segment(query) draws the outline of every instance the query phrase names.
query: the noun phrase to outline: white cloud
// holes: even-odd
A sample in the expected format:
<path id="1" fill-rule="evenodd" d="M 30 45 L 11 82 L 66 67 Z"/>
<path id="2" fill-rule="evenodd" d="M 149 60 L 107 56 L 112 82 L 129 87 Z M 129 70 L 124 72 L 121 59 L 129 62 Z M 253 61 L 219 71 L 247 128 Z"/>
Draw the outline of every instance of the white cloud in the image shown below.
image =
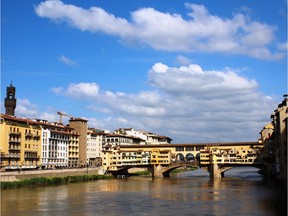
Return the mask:
<path id="1" fill-rule="evenodd" d="M 25 118 L 29 118 L 33 119 L 38 118 L 47 120 L 52 121 L 56 121 L 58 120 L 56 114 L 51 114 L 50 111 L 46 112 L 40 112 L 37 106 L 29 101 L 28 99 L 23 99 L 19 98 L 18 100 L 17 98 L 17 103 L 15 111 L 16 116 Z"/>
<path id="2" fill-rule="evenodd" d="M 53 87 L 55 88 L 51 88 L 51 91 L 56 94 L 61 94 L 63 90 L 63 87 Z"/>
<path id="3" fill-rule="evenodd" d="M 165 73 L 167 71 L 168 67 L 165 65 L 161 63 L 156 63 L 155 65 L 154 63 L 153 70 L 154 72 L 159 73 Z"/>
<path id="4" fill-rule="evenodd" d="M 78 64 L 74 61 L 63 55 L 62 55 L 58 57 L 58 60 L 63 63 L 69 66 L 74 66 Z"/>
<path id="5" fill-rule="evenodd" d="M 87 98 L 89 99 L 90 97 L 93 98 L 98 95 L 99 87 L 96 83 L 81 83 L 75 84 L 73 83 L 69 85 L 65 94 L 71 97 L 76 97 L 83 98 L 81 97 Z"/>
<path id="6" fill-rule="evenodd" d="M 153 66 L 149 73 L 149 80 L 150 84 L 170 94 L 179 94 L 183 95 L 199 93 L 197 94 L 201 95 L 205 95 L 206 98 L 211 98 L 217 96 L 228 96 L 232 93 L 243 91 L 248 92 L 253 91 L 257 86 L 256 81 L 252 80 L 248 80 L 244 78 L 239 76 L 233 71 L 228 71 L 224 72 L 220 71 L 203 71 L 199 65 L 191 65 L 187 67 L 183 66 L 178 68 L 172 68 L 166 69 L 165 73 L 159 73 Z M 163 68 L 167 65 L 162 65 Z"/>
<path id="7" fill-rule="evenodd" d="M 148 82 L 154 90 L 140 92 L 136 94 L 132 94 L 120 92 L 100 91 L 98 85 L 94 83 L 82 83 L 69 85 L 64 92 L 70 92 L 69 96 L 77 98 L 87 98 L 87 92 L 83 91 L 74 92 L 70 89 L 83 89 L 83 86 L 97 86 L 91 102 L 87 110 L 91 111 L 87 115 L 93 115 L 91 112 L 101 113 L 110 116 L 102 120 L 94 121 L 93 118 L 85 117 L 87 119 L 93 121 L 95 125 L 104 129 L 112 130 L 121 127 L 131 127 L 150 131 L 169 136 L 176 142 L 196 142 L 239 141 L 256 141 L 260 131 L 269 120 L 270 115 L 276 106 L 275 102 L 268 96 L 263 95 L 259 92 L 257 82 L 239 75 L 236 71 L 231 69 L 208 71 L 201 68 L 201 66 L 194 64 L 188 66 L 170 67 L 162 63 L 158 62 L 148 71 Z"/>
<path id="8" fill-rule="evenodd" d="M 37 106 L 36 105 L 31 103 L 28 99 L 17 99 L 17 105 L 15 111 L 16 114 L 20 116 L 33 116 L 37 114 L 38 114 Z"/>
<path id="9" fill-rule="evenodd" d="M 83 99 L 93 99 L 98 95 L 99 87 L 96 83 L 85 83 L 81 82 L 81 83 L 74 84 L 76 83 L 70 83 L 66 90 L 62 87 L 54 87 L 50 89 L 52 92 L 58 95 L 63 95 L 74 98 Z"/>
<path id="10" fill-rule="evenodd" d="M 287 42 L 278 44 L 278 49 L 280 50 L 287 51 L 288 49 L 288 42 L 286 41 Z"/>
<path id="11" fill-rule="evenodd" d="M 47 18 L 52 20 L 65 22 L 81 31 L 100 32 L 120 37 L 122 41 L 130 42 L 132 41 L 148 45 L 158 50 L 172 51 L 207 52 L 220 52 L 232 54 L 241 54 L 260 59 L 279 59 L 285 57 L 285 52 L 270 48 L 277 45 L 274 44 L 276 27 L 267 24 L 254 21 L 247 15 L 239 12 L 234 14 L 230 19 L 210 14 L 208 10 L 202 5 L 193 4 L 189 3 L 185 4 L 189 12 L 186 20 L 179 14 L 164 13 L 151 8 L 142 8 L 136 11 L 131 12 L 131 20 L 121 18 L 107 12 L 103 9 L 98 7 L 92 7 L 87 9 L 64 3 L 58 0 L 47 0 L 34 8 L 39 17 Z"/>
<path id="12" fill-rule="evenodd" d="M 182 65 L 186 66 L 191 64 L 191 60 L 188 58 L 182 55 L 178 55 L 176 58 L 176 62 L 180 65 Z"/>

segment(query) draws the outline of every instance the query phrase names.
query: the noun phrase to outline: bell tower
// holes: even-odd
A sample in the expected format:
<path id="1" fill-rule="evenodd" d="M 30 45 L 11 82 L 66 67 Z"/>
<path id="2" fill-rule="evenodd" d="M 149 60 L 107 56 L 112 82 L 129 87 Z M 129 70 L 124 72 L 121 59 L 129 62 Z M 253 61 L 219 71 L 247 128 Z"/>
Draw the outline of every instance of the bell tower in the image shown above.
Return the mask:
<path id="1" fill-rule="evenodd" d="M 16 101 L 15 95 L 16 91 L 16 88 L 12 85 L 12 81 L 9 87 L 8 85 L 6 92 L 6 96 L 4 105 L 5 107 L 5 112 L 6 110 L 5 114 L 14 116 L 15 115 Z"/>

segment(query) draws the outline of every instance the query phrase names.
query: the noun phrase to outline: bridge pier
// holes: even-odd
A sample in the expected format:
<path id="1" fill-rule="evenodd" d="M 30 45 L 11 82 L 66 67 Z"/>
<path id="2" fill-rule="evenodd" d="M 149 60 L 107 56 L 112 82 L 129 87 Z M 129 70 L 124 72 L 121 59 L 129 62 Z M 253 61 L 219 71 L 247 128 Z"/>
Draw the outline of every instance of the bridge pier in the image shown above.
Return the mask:
<path id="1" fill-rule="evenodd" d="M 154 173 L 153 179 L 155 177 L 159 178 L 160 177 L 164 177 L 163 174 L 163 168 L 160 164 L 158 165 L 153 165 Z"/>
<path id="2" fill-rule="evenodd" d="M 164 166 L 163 168 L 163 166 L 159 164 L 160 165 L 154 165 L 150 166 L 147 168 L 148 170 L 152 175 L 152 179 L 157 178 L 169 177 L 170 175 L 170 171 L 172 170 L 167 170 L 167 167 Z"/>
<path id="3" fill-rule="evenodd" d="M 214 163 L 212 164 L 210 164 L 208 168 L 208 170 L 210 174 L 210 178 L 219 178 L 224 177 L 224 172 L 222 175 L 221 168 L 220 170 L 218 164 Z"/>

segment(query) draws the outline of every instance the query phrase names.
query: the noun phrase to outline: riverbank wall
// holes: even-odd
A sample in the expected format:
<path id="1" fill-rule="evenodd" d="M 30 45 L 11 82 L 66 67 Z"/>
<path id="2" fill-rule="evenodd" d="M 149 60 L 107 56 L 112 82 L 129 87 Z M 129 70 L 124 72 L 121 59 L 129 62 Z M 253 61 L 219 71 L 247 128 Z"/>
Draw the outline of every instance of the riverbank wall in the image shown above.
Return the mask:
<path id="1" fill-rule="evenodd" d="M 97 167 L 95 168 L 87 168 L 67 169 L 59 169 L 47 170 L 43 170 L 23 171 L 25 170 L 19 171 L 15 171 L 11 172 L 1 171 L 0 174 L 0 181 L 3 182 L 11 182 L 23 180 L 28 179 L 46 177 L 44 178 L 64 177 L 70 176 L 91 175 L 103 175 L 104 173 L 102 168 L 101 167 Z"/>

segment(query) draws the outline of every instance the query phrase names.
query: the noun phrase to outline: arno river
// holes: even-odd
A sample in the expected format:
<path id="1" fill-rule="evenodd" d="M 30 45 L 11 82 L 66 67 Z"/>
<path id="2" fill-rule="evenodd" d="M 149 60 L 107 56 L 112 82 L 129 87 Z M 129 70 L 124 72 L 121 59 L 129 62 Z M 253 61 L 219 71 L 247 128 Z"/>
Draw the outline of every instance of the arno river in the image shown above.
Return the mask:
<path id="1" fill-rule="evenodd" d="M 219 179 L 210 179 L 207 172 L 200 170 L 185 172 L 176 174 L 169 178 L 161 178 L 152 180 L 151 177 L 138 176 L 125 179 L 119 179 L 101 180 L 85 183 L 81 183 L 31 189 L 27 188 L 1 191 L 1 215 L 4 216 L 68 216 L 87 216 L 94 215 L 98 216 L 145 215 L 155 216 L 166 215 L 173 215 L 177 216 L 184 215 L 246 215 L 256 216 L 259 215 L 282 215 L 280 210 L 287 207 L 278 205 L 279 189 L 274 185 L 263 180 L 262 176 L 257 173 L 257 169 L 251 168 L 235 168 L 225 173 L 225 178 Z"/>

